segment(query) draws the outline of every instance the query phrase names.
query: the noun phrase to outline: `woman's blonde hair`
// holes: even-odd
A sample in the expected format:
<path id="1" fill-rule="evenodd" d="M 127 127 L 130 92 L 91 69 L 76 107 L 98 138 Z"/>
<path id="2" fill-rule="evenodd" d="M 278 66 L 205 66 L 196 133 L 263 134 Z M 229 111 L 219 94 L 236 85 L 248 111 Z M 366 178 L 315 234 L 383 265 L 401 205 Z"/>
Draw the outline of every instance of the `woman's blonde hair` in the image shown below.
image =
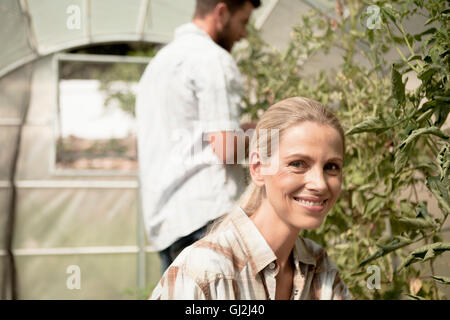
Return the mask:
<path id="1" fill-rule="evenodd" d="M 279 141 L 286 130 L 292 126 L 306 121 L 310 121 L 330 126 L 336 129 L 342 138 L 343 148 L 345 152 L 345 133 L 337 117 L 320 103 L 311 99 L 300 97 L 292 97 L 281 101 L 269 107 L 265 113 L 263 114 L 256 127 L 250 145 L 250 153 L 256 150 L 259 154 L 269 158 L 272 156 L 272 130 L 277 130 L 278 134 Z M 260 206 L 265 193 L 265 187 L 258 187 L 251 181 L 237 203 L 250 217 Z M 216 230 L 224 221 L 228 215 L 226 215 L 214 223 L 210 229 L 211 232 Z"/>

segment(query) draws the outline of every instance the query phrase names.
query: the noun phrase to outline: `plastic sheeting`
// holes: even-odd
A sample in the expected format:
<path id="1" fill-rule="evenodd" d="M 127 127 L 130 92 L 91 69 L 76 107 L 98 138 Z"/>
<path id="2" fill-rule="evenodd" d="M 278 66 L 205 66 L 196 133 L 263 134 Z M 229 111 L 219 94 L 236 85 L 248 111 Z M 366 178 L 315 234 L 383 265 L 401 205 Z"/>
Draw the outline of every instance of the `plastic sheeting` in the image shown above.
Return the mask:
<path id="1" fill-rule="evenodd" d="M 6 72 L 36 57 L 36 56 L 30 44 L 28 29 L 28 21 L 26 15 L 23 14 L 21 10 L 20 1 L 14 0 L 2 0 L 0 3 L 0 13 L 1 17 L 0 22 L 0 41 L 1 45 L 0 56 L 0 76 Z"/>
<path id="2" fill-rule="evenodd" d="M 31 67 L 23 67 L 1 78 L 0 129 L 0 141 L 2 145 L 0 175 L 0 258 L 1 282 L 6 261 L 4 237 L 11 194 L 8 180 L 10 175 L 12 155 L 16 147 L 16 140 L 25 105 L 29 103 L 27 117 L 22 129 L 22 136 L 15 183 L 17 192 L 13 248 L 16 264 L 19 299 L 133 299 L 142 297 L 136 295 L 137 287 L 153 287 L 160 278 L 160 262 L 156 253 L 145 253 L 146 243 L 142 225 L 139 218 L 138 182 L 135 174 L 119 175 L 100 173 L 67 173 L 54 171 L 55 124 L 57 117 L 58 78 L 53 55 L 38 59 Z M 72 290 L 65 285 L 70 275 L 66 272 L 69 265 L 78 265 L 81 271 L 81 290 Z"/>
<path id="3" fill-rule="evenodd" d="M 22 299 L 127 299 L 148 298 L 147 295 L 155 284 L 148 286 L 144 294 L 139 292 L 136 282 L 137 259 L 135 254 L 98 254 L 94 256 L 90 255 L 39 256 L 20 256 L 16 258 L 18 267 L 19 291 Z M 69 289 L 66 282 L 70 276 L 67 272 L 68 267 L 73 265 L 80 266 L 80 289 Z M 160 265 L 155 254 L 147 254 L 147 275 L 149 279 L 159 277 Z"/>
<path id="4" fill-rule="evenodd" d="M 43 188 L 29 189 L 25 188 L 19 190 L 14 243 L 14 249 L 21 248 L 87 247 L 92 246 L 137 246 L 137 199 L 136 190 L 116 189 L 80 189 L 64 188 L 52 189 Z"/>
<path id="5" fill-rule="evenodd" d="M 146 41 L 160 43 L 166 43 L 171 39 L 174 27 L 190 20 L 194 9 L 195 0 L 178 0 L 174 1 L 158 0 L 56 0 L 2 0 L 0 4 L 0 21 L 2 50 L 0 52 L 0 76 L 37 57 L 68 48 L 94 43 L 116 41 Z"/>
<path id="6" fill-rule="evenodd" d="M 190 21 L 194 11 L 195 0 L 63 0 L 1 0 L 0 5 L 0 30 L 0 42 L 2 46 L 0 53 L 0 77 L 28 62 L 42 56 L 61 51 L 65 49 L 92 44 L 108 42 L 146 41 L 156 43 L 167 43 L 173 36 L 174 29 L 183 23 Z M 261 26 L 273 8 L 280 2 L 289 3 L 291 8 L 296 6 L 302 1 L 296 2 L 289 0 L 264 0 L 261 7 L 252 15 L 255 20 L 259 20 L 257 24 Z M 320 3 L 328 1 L 321 0 Z"/>
<path id="7" fill-rule="evenodd" d="M 108 254 L 98 255 L 72 255 L 50 256 L 22 256 L 16 257 L 18 276 L 18 288 L 21 299 L 125 299 L 134 299 L 134 297 L 126 294 L 126 291 L 137 287 L 136 280 L 137 260 L 135 254 Z M 80 271 L 80 289 L 74 289 L 66 284 L 71 274 L 67 273 L 68 268 L 73 265 L 78 266 Z"/>
<path id="8" fill-rule="evenodd" d="M 0 191 L 0 252 L 5 249 L 6 244 L 5 243 L 5 238 L 4 236 L 6 228 L 7 219 L 7 215 L 9 207 L 11 194 L 10 189 L 6 188 L 1 188 Z M 2 273 L 0 273 L 0 279 L 2 279 Z M 2 256 L 0 253 L 0 257 Z"/>

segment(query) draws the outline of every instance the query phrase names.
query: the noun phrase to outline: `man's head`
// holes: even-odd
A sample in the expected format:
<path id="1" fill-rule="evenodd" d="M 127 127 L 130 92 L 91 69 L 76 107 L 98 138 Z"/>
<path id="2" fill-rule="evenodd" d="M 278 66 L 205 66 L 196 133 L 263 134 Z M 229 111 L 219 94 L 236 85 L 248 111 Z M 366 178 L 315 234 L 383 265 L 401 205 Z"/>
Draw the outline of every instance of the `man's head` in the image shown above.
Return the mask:
<path id="1" fill-rule="evenodd" d="M 258 8 L 261 4 L 260 0 L 197 0 L 197 2 L 194 17 L 194 21 L 202 21 L 206 23 L 208 32 L 215 42 L 228 51 L 231 51 L 234 43 L 247 36 L 246 27 L 253 9 Z"/>

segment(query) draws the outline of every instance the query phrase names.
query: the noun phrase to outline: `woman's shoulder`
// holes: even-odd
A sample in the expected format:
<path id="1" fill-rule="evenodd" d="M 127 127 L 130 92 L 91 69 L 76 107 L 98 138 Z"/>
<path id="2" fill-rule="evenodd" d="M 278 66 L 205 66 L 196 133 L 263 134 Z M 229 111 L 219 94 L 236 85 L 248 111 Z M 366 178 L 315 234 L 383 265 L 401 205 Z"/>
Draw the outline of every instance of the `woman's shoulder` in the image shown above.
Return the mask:
<path id="1" fill-rule="evenodd" d="M 204 281 L 217 279 L 217 277 L 226 278 L 234 278 L 236 274 L 236 267 L 245 264 L 245 258 L 232 230 L 225 230 L 220 232 L 211 234 L 204 237 L 183 250 L 175 260 L 173 264 L 178 267 L 181 271 L 196 279 Z"/>

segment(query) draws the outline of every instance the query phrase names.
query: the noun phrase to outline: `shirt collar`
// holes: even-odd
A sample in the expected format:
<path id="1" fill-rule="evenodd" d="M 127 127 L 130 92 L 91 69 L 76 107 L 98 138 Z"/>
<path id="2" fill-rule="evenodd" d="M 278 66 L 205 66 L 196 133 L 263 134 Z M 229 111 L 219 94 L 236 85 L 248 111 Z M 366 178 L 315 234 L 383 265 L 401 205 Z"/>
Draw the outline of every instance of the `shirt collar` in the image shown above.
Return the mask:
<path id="1" fill-rule="evenodd" d="M 268 266 L 272 262 L 276 261 L 276 256 L 262 235 L 248 216 L 239 206 L 236 206 L 231 213 L 231 220 L 238 232 L 246 250 L 247 257 L 249 258 L 249 262 L 253 270 L 253 275 L 255 275 Z M 294 261 L 314 265 L 316 264 L 316 260 L 308 249 L 304 241 L 301 237 L 298 237 L 295 244 L 294 251 Z"/>
<path id="2" fill-rule="evenodd" d="M 174 34 L 175 38 L 181 37 L 187 35 L 193 34 L 208 38 L 208 39 L 212 40 L 210 36 L 204 31 L 196 25 L 194 23 L 190 22 L 182 25 L 176 28 Z"/>

